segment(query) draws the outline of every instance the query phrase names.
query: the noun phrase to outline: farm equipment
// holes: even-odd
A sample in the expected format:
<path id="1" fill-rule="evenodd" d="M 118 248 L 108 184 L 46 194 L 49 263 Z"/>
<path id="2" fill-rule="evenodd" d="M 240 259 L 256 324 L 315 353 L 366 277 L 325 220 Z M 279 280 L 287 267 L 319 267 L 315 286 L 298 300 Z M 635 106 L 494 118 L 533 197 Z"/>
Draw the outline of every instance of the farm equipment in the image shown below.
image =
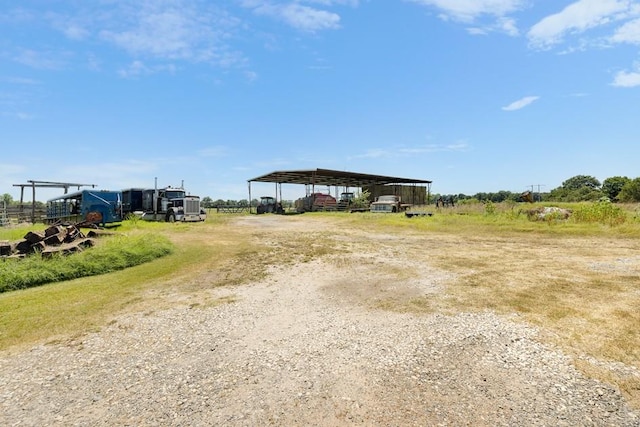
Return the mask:
<path id="1" fill-rule="evenodd" d="M 329 194 L 319 193 L 313 193 L 310 195 L 299 199 L 295 201 L 295 207 L 297 212 L 301 213 L 305 212 L 326 211 L 332 211 L 337 210 L 337 202 L 335 198 Z"/>
<path id="2" fill-rule="evenodd" d="M 276 201 L 275 197 L 267 196 L 262 196 L 259 204 L 256 210 L 258 214 L 270 213 L 283 214 L 284 210 L 281 203 Z"/>
<path id="3" fill-rule="evenodd" d="M 337 203 L 337 210 L 340 211 L 344 211 L 348 209 L 353 203 L 355 196 L 353 192 L 345 192 L 341 193 L 340 198 Z"/>

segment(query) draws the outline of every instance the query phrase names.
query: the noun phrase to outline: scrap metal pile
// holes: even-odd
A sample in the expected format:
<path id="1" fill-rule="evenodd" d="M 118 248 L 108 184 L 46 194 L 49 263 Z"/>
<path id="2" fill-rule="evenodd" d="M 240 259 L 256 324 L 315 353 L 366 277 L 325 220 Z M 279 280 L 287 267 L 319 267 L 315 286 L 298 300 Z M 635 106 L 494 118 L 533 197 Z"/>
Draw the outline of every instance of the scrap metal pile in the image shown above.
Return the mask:
<path id="1" fill-rule="evenodd" d="M 86 248 L 94 246 L 95 242 L 93 238 L 97 235 L 94 230 L 89 231 L 88 236 L 84 234 L 77 225 L 53 225 L 42 231 L 29 231 L 22 240 L 14 242 L 4 241 L 0 241 L 0 257 L 17 258 L 22 258 L 28 255 L 39 253 L 44 258 L 49 258 L 55 253 L 60 253 L 64 255 L 79 252 Z"/>

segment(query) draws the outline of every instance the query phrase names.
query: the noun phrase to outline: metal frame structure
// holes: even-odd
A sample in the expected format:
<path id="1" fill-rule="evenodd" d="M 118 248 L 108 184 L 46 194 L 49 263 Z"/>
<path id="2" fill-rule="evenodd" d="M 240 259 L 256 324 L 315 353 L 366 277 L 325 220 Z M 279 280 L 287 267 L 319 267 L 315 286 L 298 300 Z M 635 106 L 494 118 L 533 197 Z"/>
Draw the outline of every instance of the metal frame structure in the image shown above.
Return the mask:
<path id="1" fill-rule="evenodd" d="M 416 179 L 370 174 L 359 173 L 326 169 L 311 169 L 307 170 L 276 171 L 248 180 L 249 201 L 252 201 L 251 190 L 251 182 L 276 183 L 276 194 L 282 201 L 281 192 L 281 184 L 300 184 L 314 187 L 318 185 L 322 186 L 351 187 L 361 188 L 376 185 L 426 184 L 428 193 L 430 194 L 431 180 Z"/>
<path id="2" fill-rule="evenodd" d="M 27 180 L 27 184 L 13 184 L 14 187 L 21 187 L 20 204 L 20 209 L 23 210 L 24 193 L 25 187 L 32 187 L 32 203 L 31 222 L 35 224 L 36 198 L 36 188 L 64 188 L 64 194 L 67 194 L 70 187 L 77 187 L 78 192 L 81 187 L 87 187 L 96 188 L 95 184 L 66 183 L 62 182 L 41 181 L 33 180 Z"/>

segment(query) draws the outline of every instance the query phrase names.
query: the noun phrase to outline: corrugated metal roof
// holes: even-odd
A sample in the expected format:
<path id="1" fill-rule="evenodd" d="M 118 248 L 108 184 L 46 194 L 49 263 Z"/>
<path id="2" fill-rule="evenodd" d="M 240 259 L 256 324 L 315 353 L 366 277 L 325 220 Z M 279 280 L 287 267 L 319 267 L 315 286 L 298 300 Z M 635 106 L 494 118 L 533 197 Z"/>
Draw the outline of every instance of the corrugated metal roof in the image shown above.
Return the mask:
<path id="1" fill-rule="evenodd" d="M 309 170 L 277 171 L 248 180 L 248 182 L 262 182 L 296 184 L 337 186 L 354 187 L 365 187 L 370 185 L 411 184 L 431 184 L 432 181 L 426 180 L 376 175 L 324 169 L 313 169 Z"/>

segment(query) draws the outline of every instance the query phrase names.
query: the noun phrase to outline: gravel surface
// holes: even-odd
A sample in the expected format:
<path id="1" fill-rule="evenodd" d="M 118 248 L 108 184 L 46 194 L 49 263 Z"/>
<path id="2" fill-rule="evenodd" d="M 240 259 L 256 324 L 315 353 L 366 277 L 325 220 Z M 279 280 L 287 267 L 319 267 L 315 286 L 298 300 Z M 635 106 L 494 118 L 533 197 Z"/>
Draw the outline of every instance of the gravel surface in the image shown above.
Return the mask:
<path id="1" fill-rule="evenodd" d="M 254 425 L 499 426 L 640 426 L 640 414 L 627 407 L 620 393 L 611 386 L 582 376 L 564 354 L 539 342 L 537 330 L 521 323 L 517 317 L 503 317 L 492 313 L 445 315 L 416 315 L 379 310 L 345 299 L 336 277 L 319 273 L 336 267 L 323 259 L 285 267 L 274 267 L 266 280 L 241 287 L 211 289 L 211 296 L 235 300 L 218 306 L 180 304 L 168 310 L 123 315 L 101 330 L 70 342 L 37 346 L 24 352 L 0 355 L 0 426 L 91 426 L 114 425 L 157 426 Z M 437 292 L 439 275 L 427 270 L 428 276 L 411 284 L 422 293 Z"/>

